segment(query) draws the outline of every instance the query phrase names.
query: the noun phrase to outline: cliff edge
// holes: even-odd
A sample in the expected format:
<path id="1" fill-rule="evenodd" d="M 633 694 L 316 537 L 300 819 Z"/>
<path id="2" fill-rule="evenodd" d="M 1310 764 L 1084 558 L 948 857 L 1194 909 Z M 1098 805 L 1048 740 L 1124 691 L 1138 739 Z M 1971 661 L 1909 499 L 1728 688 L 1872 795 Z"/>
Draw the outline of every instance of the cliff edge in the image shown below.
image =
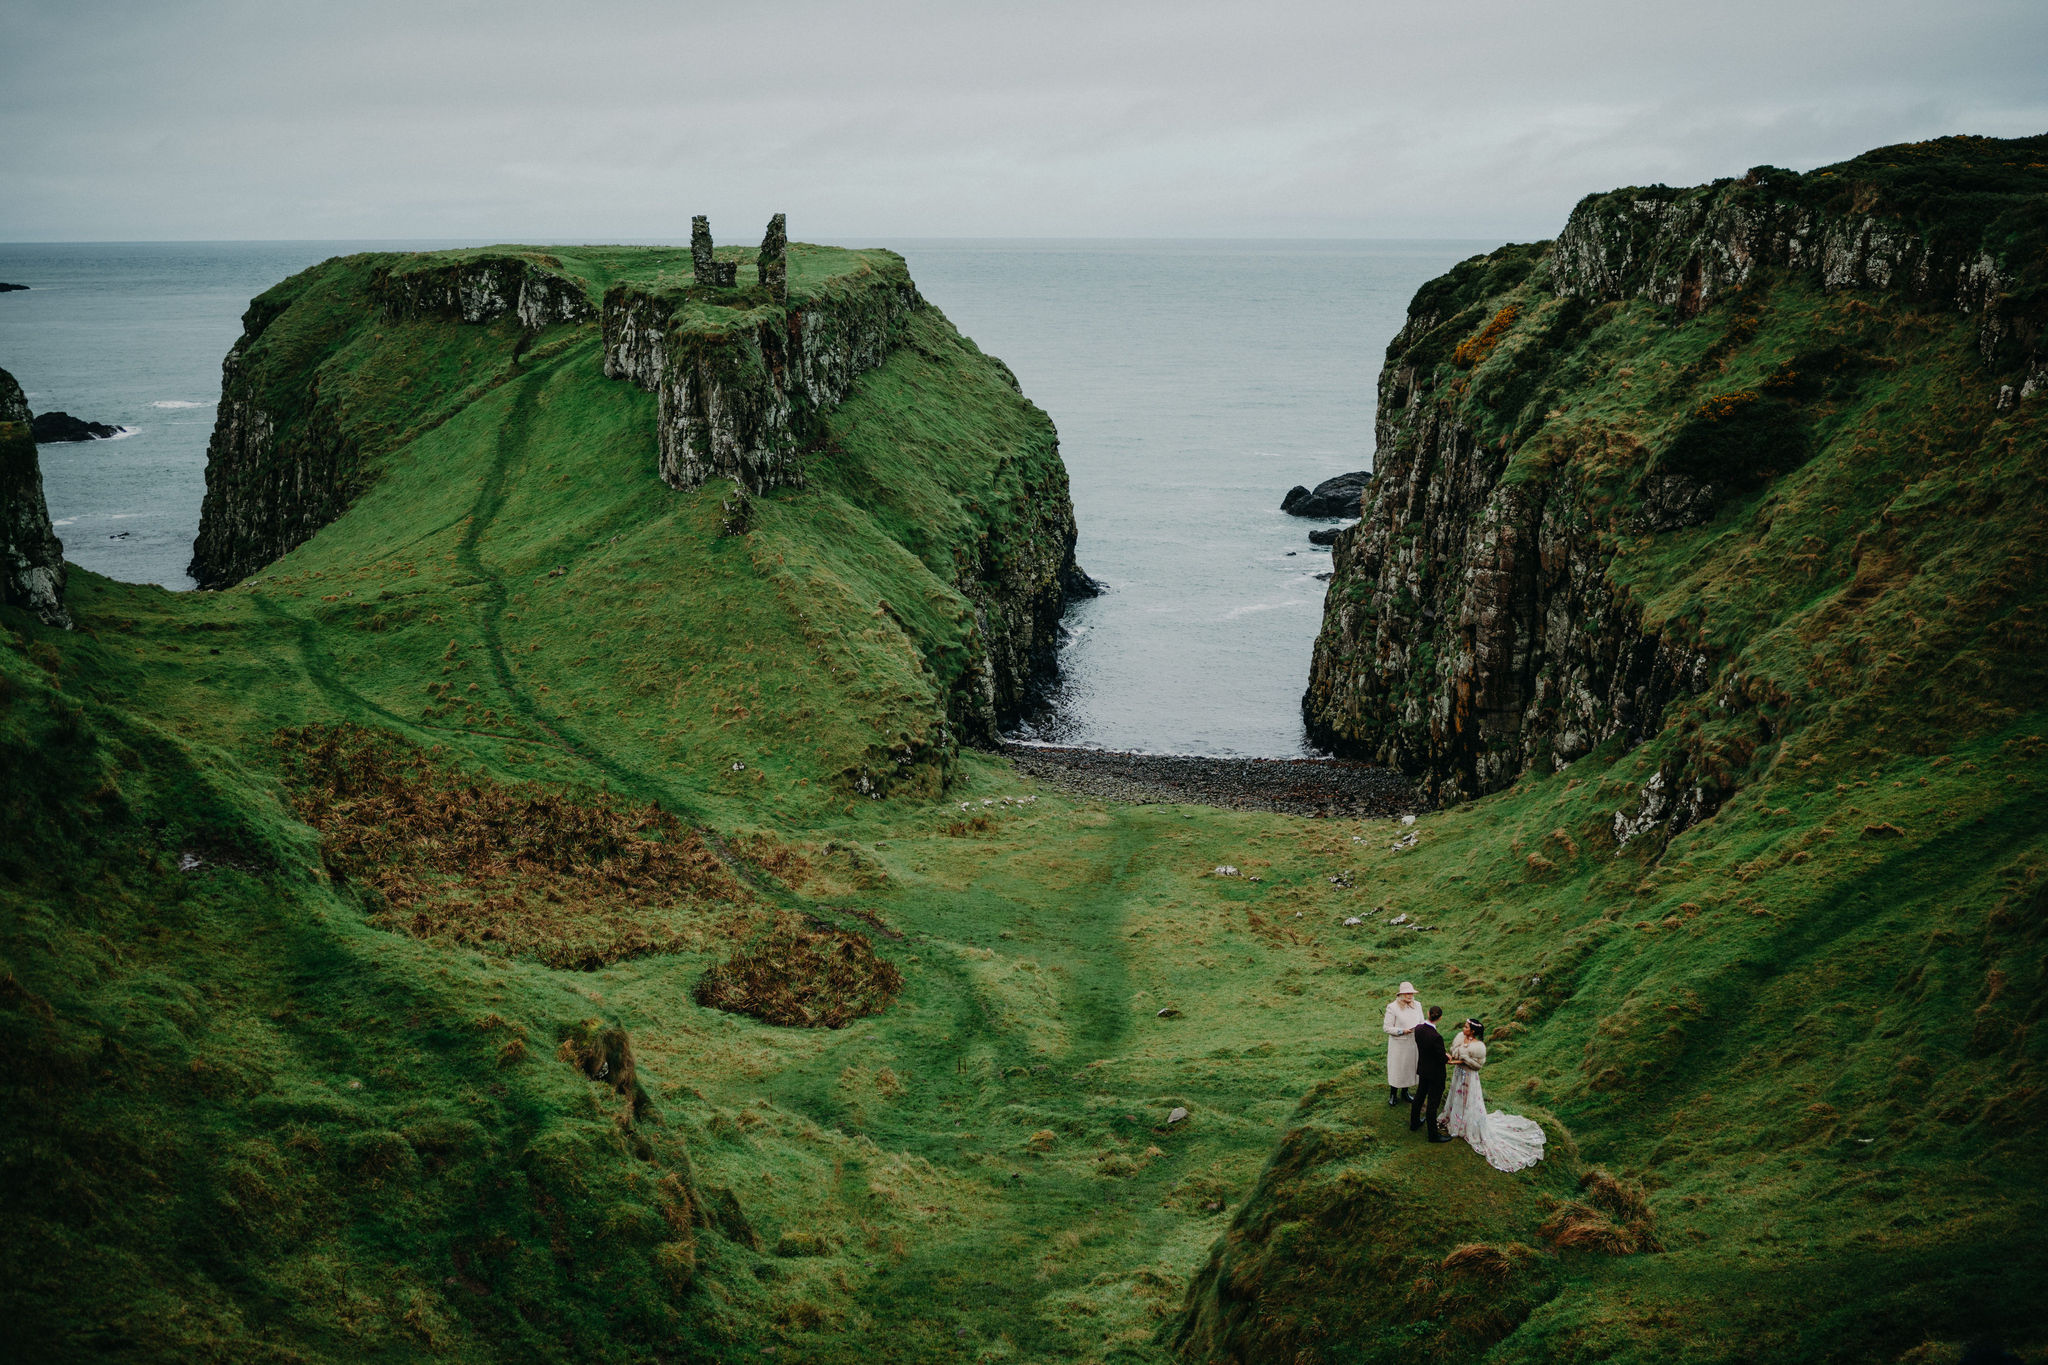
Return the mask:
<path id="1" fill-rule="evenodd" d="M 31 428 L 31 414 L 23 392 L 12 374 L 0 369 L 0 601 L 29 612 L 47 625 L 68 629 L 72 622 L 63 601 L 66 577 L 62 543 L 54 533 L 43 492 L 37 444 Z"/>
<path id="2" fill-rule="evenodd" d="M 1443 801 L 1499 790 L 1536 765 L 1554 771 L 1611 738 L 1634 744 L 1658 732 L 1671 703 L 1727 679 L 1731 641 L 1708 595 L 1674 593 L 1689 571 L 1673 554 L 1707 528 L 1766 546 L 1778 500 L 1862 462 L 1870 425 L 1926 382 L 1956 395 L 1960 426 L 1942 438 L 1957 459 L 1995 446 L 2048 389 L 2047 139 L 1951 139 L 1886 149 L 1804 175 L 1767 167 L 1696 189 L 1624 189 L 1582 200 L 1555 242 L 1509 247 L 1468 261 L 1418 291 L 1379 378 L 1375 465 L 1360 524 L 1340 537 L 1303 712 L 1312 739 L 1335 752 L 1402 766 Z M 1710 764 L 1669 778 L 1658 818 L 1699 819 L 1725 794 L 1727 773 Z M 1890 534 L 1885 520 L 1817 525 L 1796 552 L 1843 564 L 1836 551 Z"/>

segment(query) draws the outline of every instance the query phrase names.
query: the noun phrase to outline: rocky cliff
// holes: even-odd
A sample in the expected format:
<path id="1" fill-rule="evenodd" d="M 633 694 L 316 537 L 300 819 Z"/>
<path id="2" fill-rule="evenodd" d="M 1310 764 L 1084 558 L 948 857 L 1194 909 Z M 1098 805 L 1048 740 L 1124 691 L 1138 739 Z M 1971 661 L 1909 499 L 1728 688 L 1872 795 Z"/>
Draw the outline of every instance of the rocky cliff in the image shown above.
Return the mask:
<path id="1" fill-rule="evenodd" d="M 660 474 L 673 488 L 691 488 L 715 477 L 733 478 L 755 492 L 803 484 L 802 452 L 819 438 L 818 416 L 839 403 L 857 376 L 878 366 L 896 343 L 903 319 L 923 305 L 899 256 L 872 251 L 851 276 L 841 276 L 785 307 L 773 302 L 766 288 L 694 290 L 616 286 L 606 293 L 603 310 L 606 375 L 628 380 L 658 397 Z"/>
<path id="2" fill-rule="evenodd" d="M 412 269 L 381 269 L 373 278 L 371 293 L 394 321 L 440 317 L 474 325 L 511 315 L 528 332 L 537 332 L 552 324 L 590 320 L 596 314 L 581 283 L 562 272 L 558 258 L 542 253 L 526 253 L 434 264 Z"/>
<path id="3" fill-rule="evenodd" d="M 37 447 L 30 425 L 31 413 L 19 384 L 10 373 L 0 369 L 0 601 L 31 613 L 46 624 L 68 629 L 72 624 L 63 600 L 66 576 L 62 544 L 53 531 L 43 492 Z"/>
<path id="4" fill-rule="evenodd" d="M 1884 150 L 1804 176 L 1769 168 L 1693 190 L 1631 189 L 1586 198 L 1555 241 L 1475 257 L 1418 291 L 1379 378 L 1375 466 L 1359 524 L 1341 536 L 1303 712 L 1311 737 L 1333 751 L 1402 766 L 1444 801 L 1501 789 L 1534 764 L 1561 767 L 1611 738 L 1632 744 L 1657 730 L 1672 699 L 1706 691 L 1721 664 L 1701 638 L 1706 618 L 1697 600 L 1650 620 L 1616 553 L 1654 554 L 1656 538 L 1707 525 L 1734 525 L 1785 476 L 1829 450 L 1844 414 L 1882 395 L 1902 340 L 1876 337 L 1877 318 L 1923 330 L 1940 322 L 1966 329 L 1974 354 L 1949 362 L 1956 378 L 2010 411 L 2048 386 L 2042 347 L 2048 300 L 2041 140 L 1953 139 Z M 1664 818 L 1695 819 L 1713 807 L 1714 787 L 1672 774 Z"/>
<path id="5" fill-rule="evenodd" d="M 295 276 L 256 298 L 243 316 L 244 333 L 223 362 L 222 391 L 208 452 L 207 487 L 190 571 L 203 588 L 225 588 L 288 552 L 342 513 L 374 476 L 374 461 L 394 440 L 417 429 L 409 423 L 387 426 L 364 417 L 397 394 L 365 394 L 337 359 L 346 347 L 362 348 L 362 329 L 380 319 L 398 325 L 446 321 L 474 326 L 500 324 L 522 334 L 510 355 L 484 356 L 501 375 L 533 334 L 553 325 L 589 321 L 596 313 L 581 285 L 544 253 L 486 251 L 438 256 L 368 254 L 331 261 Z M 464 402 L 475 396 L 478 373 L 393 375 L 392 387 Z"/>

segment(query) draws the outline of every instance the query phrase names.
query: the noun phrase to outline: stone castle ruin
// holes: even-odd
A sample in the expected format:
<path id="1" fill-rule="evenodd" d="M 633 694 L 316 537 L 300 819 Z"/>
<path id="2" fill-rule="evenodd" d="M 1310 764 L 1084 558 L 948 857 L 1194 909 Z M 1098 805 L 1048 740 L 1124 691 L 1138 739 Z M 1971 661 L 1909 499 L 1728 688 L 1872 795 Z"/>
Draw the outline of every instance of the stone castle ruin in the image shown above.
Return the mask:
<path id="1" fill-rule="evenodd" d="M 770 221 L 757 256 L 756 266 L 758 283 L 767 289 L 777 304 L 787 303 L 786 216 L 777 212 Z M 738 262 L 719 262 L 714 258 L 713 243 L 706 215 L 697 215 L 692 218 L 691 247 L 694 281 L 699 286 L 732 288 L 737 286 Z"/>

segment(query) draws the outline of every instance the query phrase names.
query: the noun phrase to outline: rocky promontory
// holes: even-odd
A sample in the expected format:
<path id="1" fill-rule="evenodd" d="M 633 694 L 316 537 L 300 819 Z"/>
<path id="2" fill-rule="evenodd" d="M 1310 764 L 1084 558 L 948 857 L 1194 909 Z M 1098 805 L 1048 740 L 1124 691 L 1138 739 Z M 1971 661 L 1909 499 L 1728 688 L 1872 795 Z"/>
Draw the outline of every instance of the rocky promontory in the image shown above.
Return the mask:
<path id="1" fill-rule="evenodd" d="M 36 441 L 30 428 L 30 411 L 19 384 L 10 373 L 0 369 L 0 601 L 29 612 L 48 625 L 69 629 L 71 621 L 63 600 L 66 576 L 62 543 L 54 533 L 44 497 Z"/>
<path id="2" fill-rule="evenodd" d="M 1557 240 L 1475 256 L 1417 292 L 1379 378 L 1374 469 L 1359 524 L 1341 534 L 1303 712 L 1312 737 L 1335 752 L 1401 766 L 1441 800 L 1499 790 L 1533 765 L 1562 766 L 1612 737 L 1632 743 L 1657 732 L 1672 701 L 1706 691 L 1719 671 L 1698 603 L 1647 608 L 1616 554 L 1651 554 L 1659 537 L 1729 521 L 1803 466 L 1830 453 L 1845 414 L 1885 397 L 1910 343 L 1878 335 L 1882 318 L 1953 319 L 1966 330 L 1964 355 L 1941 363 L 1991 409 L 2008 412 L 2042 389 L 2048 267 L 2038 216 L 2041 140 L 1950 139 L 1878 152 L 1803 176 L 1767 167 L 1696 189 L 1624 189 L 1582 200 Z M 1711 811 L 1729 776 L 1673 771 L 1664 816 L 1684 822 Z"/>
<path id="3" fill-rule="evenodd" d="M 771 297 L 768 288 L 614 286 L 605 296 L 602 312 L 606 375 L 627 380 L 658 396 L 660 472 L 672 488 L 694 487 L 713 477 L 733 478 L 757 493 L 781 486 L 803 486 L 803 450 L 817 439 L 816 417 L 839 403 L 857 376 L 880 365 L 896 342 L 904 318 L 924 306 L 901 260 L 891 252 L 867 252 L 854 269 L 785 304 Z"/>
<path id="4" fill-rule="evenodd" d="M 387 457 L 497 389 L 564 355 L 594 382 L 590 401 L 621 402 L 613 380 L 653 394 L 645 454 L 622 447 L 620 478 L 655 476 L 680 494 L 729 479 L 721 522 L 727 536 L 751 533 L 755 497 L 810 495 L 814 461 L 838 457 L 833 417 L 865 378 L 906 353 L 975 412 L 965 426 L 907 397 L 883 399 L 884 415 L 857 419 L 885 448 L 884 467 L 863 470 L 857 490 L 830 480 L 820 496 L 888 504 L 893 536 L 968 606 L 960 647 L 924 638 L 945 691 L 950 740 L 992 745 L 1056 673 L 1060 618 L 1068 599 L 1095 589 L 1073 560 L 1076 531 L 1055 429 L 1000 362 L 983 355 L 920 297 L 899 255 L 787 243 L 779 216 L 760 248 L 714 250 L 704 223 L 689 255 L 671 248 L 525 248 L 337 258 L 280 284 L 251 303 L 241 339 L 227 357 L 192 572 L 204 588 L 225 588 L 290 551 L 338 517 L 376 480 Z M 865 796 L 887 789 L 922 741 L 900 739 L 848 780 Z M 929 434 L 909 435 L 915 408 L 937 423 Z M 912 457 L 894 442 L 930 443 Z M 960 525 L 927 525 L 940 510 Z"/>

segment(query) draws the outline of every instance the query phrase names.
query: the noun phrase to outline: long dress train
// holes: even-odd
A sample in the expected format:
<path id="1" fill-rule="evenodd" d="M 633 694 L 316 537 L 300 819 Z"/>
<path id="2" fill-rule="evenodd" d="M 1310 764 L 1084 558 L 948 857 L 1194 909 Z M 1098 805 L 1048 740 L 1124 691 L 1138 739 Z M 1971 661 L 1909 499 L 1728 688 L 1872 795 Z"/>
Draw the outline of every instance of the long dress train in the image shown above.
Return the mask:
<path id="1" fill-rule="evenodd" d="M 1443 1126 L 1451 1136 L 1461 1136 L 1495 1168 L 1505 1172 L 1518 1171 L 1539 1163 L 1544 1155 L 1545 1136 L 1539 1124 L 1529 1118 L 1486 1109 L 1478 1070 L 1473 1067 L 1455 1066 Z M 1485 1044 L 1458 1037 L 1450 1047 L 1451 1058 L 1484 1066 Z"/>

